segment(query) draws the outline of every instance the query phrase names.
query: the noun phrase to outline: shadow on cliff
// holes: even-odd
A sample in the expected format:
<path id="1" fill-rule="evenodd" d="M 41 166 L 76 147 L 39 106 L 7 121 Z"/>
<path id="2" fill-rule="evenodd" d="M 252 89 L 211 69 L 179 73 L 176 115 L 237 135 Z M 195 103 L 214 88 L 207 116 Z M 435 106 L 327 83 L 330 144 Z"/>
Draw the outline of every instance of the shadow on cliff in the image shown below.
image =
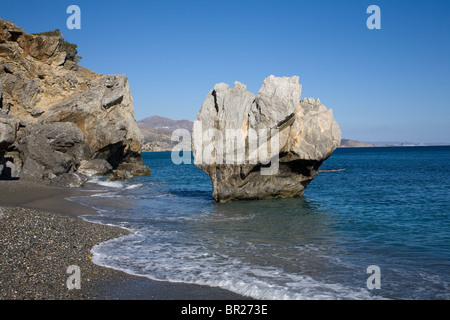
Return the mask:
<path id="1" fill-rule="evenodd" d="M 5 158 L 0 161 L 0 181 L 17 180 L 21 179 L 13 176 L 13 172 L 12 168 L 8 166 L 8 163 L 13 163 L 13 159 L 11 158 Z"/>

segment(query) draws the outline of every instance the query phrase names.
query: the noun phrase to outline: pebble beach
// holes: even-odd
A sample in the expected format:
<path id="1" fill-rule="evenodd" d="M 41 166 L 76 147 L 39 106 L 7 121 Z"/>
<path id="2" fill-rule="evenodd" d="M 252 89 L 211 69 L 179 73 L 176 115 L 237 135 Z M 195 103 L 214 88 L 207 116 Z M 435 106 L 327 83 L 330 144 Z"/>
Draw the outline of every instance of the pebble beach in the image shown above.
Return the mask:
<path id="1" fill-rule="evenodd" d="M 24 181 L 0 181 L 0 300 L 211 300 L 215 299 L 224 300 L 246 299 L 241 296 L 221 289 L 187 284 L 156 281 L 96 265 L 92 261 L 91 249 L 99 243 L 129 234 L 125 229 L 87 222 L 79 217 L 81 215 L 96 214 L 95 210 L 65 199 L 73 196 L 82 195 L 86 192 L 72 189 L 55 188 Z M 72 273 L 68 273 L 69 266 L 78 266 L 80 271 L 80 289 L 69 289 L 67 282 Z"/>
<path id="2" fill-rule="evenodd" d="M 60 215 L 48 212 L 21 208 L 8 208 L 2 207 L 0 211 L 0 258 L 1 262 L 0 281 L 0 298 L 5 299 L 32 299 L 83 299 L 96 298 L 92 288 L 99 279 L 105 279 L 110 277 L 115 273 L 108 269 L 99 267 L 91 263 L 90 249 L 97 243 L 127 234 L 125 230 L 93 224 L 73 217 Z M 80 270 L 81 289 L 68 290 L 67 281 L 72 273 L 67 273 L 68 266 L 78 266 Z"/>

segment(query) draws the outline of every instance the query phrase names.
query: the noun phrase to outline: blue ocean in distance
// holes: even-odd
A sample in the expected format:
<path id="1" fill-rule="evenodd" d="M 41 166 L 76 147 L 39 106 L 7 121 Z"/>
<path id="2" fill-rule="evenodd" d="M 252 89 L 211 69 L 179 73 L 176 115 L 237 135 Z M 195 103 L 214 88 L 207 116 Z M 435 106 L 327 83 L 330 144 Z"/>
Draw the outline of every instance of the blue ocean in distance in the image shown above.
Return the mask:
<path id="1" fill-rule="evenodd" d="M 103 178 L 96 179 L 91 183 L 103 191 L 91 196 L 74 199 L 99 210 L 100 215 L 83 217 L 89 221 L 124 227 L 132 231 L 131 235 L 100 244 L 93 249 L 95 263 L 152 279 L 205 285 L 223 288 L 255 299 L 450 299 L 450 147 L 436 147 L 350 148 L 337 150 L 321 167 L 322 171 L 310 185 L 302 197 L 259 201 L 242 201 L 220 204 L 211 201 L 212 187 L 208 176 L 193 165 L 173 165 L 170 152 L 143 153 L 145 164 L 152 168 L 152 177 L 136 177 L 128 182 L 108 182 Z M 369 289 L 367 268 L 374 265 L 380 267 L 380 289 Z"/>

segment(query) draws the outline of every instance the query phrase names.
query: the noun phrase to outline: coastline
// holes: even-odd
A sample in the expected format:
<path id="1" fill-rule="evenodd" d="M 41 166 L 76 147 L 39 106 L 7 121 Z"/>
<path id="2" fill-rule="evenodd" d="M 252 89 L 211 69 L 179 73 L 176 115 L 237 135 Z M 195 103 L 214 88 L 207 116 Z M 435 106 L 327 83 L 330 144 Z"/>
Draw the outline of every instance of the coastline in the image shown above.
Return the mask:
<path id="1" fill-rule="evenodd" d="M 0 300 L 244 300 L 251 299 L 223 289 L 191 284 L 157 281 L 96 265 L 92 261 L 91 250 L 96 244 L 129 234 L 126 229 L 92 223 L 78 217 L 82 215 L 94 215 L 98 213 L 93 209 L 66 198 L 87 195 L 90 190 L 55 188 L 27 181 L 17 180 L 14 181 L 0 181 L 0 235 Z M 81 289 L 68 290 L 66 283 L 71 274 L 67 273 L 67 268 L 73 265 L 78 266 L 80 270 Z"/>
<path id="2" fill-rule="evenodd" d="M 423 145 L 381 145 L 359 146 L 348 146 L 342 145 L 337 148 L 340 149 L 354 149 L 363 148 L 361 149 L 368 148 L 410 148 L 421 147 L 419 148 L 426 147 L 449 147 L 450 145 L 450 144 L 427 144 Z M 172 149 L 155 151 L 156 150 L 150 150 L 144 149 L 143 148 L 142 153 L 151 153 L 168 152 L 172 152 Z M 192 152 L 192 150 L 187 150 L 188 152 Z"/>

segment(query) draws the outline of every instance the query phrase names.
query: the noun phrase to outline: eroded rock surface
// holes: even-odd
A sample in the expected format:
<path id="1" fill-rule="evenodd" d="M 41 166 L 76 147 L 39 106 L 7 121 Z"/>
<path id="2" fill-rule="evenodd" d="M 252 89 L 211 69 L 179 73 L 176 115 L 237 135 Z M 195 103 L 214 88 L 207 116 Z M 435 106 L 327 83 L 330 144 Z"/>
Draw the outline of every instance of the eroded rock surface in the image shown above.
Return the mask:
<path id="1" fill-rule="evenodd" d="M 237 81 L 232 88 L 225 84 L 218 84 L 207 96 L 194 125 L 193 144 L 194 163 L 208 174 L 211 179 L 213 187 L 213 200 L 223 202 L 240 199 L 261 199 L 294 197 L 303 194 L 306 187 L 318 173 L 319 167 L 334 151 L 340 145 L 341 132 L 331 109 L 327 109 L 320 101 L 310 98 L 300 100 L 302 88 L 298 77 L 270 77 L 266 79 L 257 95 L 248 92 L 246 86 Z"/>
<path id="2" fill-rule="evenodd" d="M 141 151 L 142 138 L 134 116 L 133 101 L 127 77 L 123 75 L 104 76 L 77 65 L 73 57 L 75 50 L 56 32 L 40 35 L 29 34 L 11 22 L 0 19 L 0 161 L 15 169 L 8 172 L 14 173 L 14 177 L 40 179 L 60 185 L 74 186 L 84 182 L 83 168 L 78 170 L 81 164 L 94 160 L 102 160 L 108 162 L 102 168 L 112 167 L 108 170 L 101 170 L 97 172 L 111 172 L 121 166 L 140 174 L 150 174 L 150 169 L 143 165 Z M 7 174 L 0 172 L 3 177 Z"/>

